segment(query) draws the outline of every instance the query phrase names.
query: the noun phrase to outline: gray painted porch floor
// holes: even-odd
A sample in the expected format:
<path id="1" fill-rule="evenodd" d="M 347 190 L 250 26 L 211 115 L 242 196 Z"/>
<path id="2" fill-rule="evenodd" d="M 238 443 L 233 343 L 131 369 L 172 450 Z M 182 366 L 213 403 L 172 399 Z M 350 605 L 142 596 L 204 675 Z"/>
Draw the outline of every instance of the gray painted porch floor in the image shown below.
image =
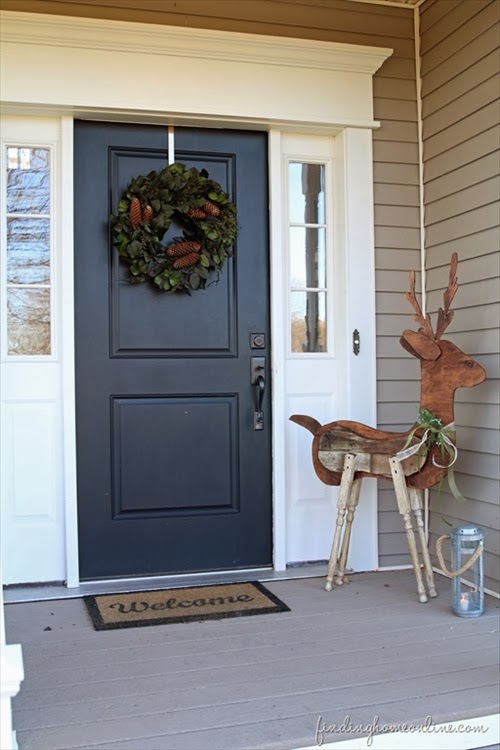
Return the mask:
<path id="1" fill-rule="evenodd" d="M 486 596 L 486 613 L 475 621 L 456 617 L 450 610 L 450 581 L 437 576 L 439 597 L 424 605 L 417 602 L 413 574 L 409 571 L 355 574 L 350 584 L 326 594 L 321 578 L 266 582 L 266 586 L 289 605 L 291 612 L 222 620 L 94 632 L 82 599 L 9 604 L 5 608 L 8 642 L 21 642 L 26 676 L 19 695 L 14 699 L 14 722 L 20 749 L 48 750 L 78 748 L 101 750 L 237 750 L 277 748 L 285 750 L 314 744 L 319 716 L 328 726 L 350 717 L 353 724 L 367 725 L 379 716 L 379 724 L 423 723 L 429 715 L 435 723 L 495 713 L 499 710 L 499 601 Z M 353 738 L 353 734 L 325 734 L 325 742 Z"/>

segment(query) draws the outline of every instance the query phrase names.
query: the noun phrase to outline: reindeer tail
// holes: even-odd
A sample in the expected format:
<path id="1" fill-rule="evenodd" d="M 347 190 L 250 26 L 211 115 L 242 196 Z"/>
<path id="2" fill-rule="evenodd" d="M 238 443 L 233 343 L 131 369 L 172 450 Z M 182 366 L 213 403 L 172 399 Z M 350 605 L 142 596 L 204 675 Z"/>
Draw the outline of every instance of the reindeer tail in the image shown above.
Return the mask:
<path id="1" fill-rule="evenodd" d="M 290 421 L 292 421 L 307 429 L 315 436 L 321 427 L 321 424 L 315 419 L 309 416 L 301 415 L 294 415 L 290 417 Z"/>

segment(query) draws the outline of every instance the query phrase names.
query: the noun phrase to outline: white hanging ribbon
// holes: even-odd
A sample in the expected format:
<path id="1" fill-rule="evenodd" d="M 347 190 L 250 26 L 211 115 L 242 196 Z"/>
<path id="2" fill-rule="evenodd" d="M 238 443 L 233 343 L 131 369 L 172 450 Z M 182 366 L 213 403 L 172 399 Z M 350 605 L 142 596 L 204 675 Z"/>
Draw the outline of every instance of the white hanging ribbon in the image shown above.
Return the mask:
<path id="1" fill-rule="evenodd" d="M 421 407 L 419 411 L 419 418 L 415 427 L 410 432 L 403 450 L 396 454 L 396 458 L 401 461 L 419 452 L 422 446 L 426 445 L 430 448 L 433 445 L 440 447 L 443 452 L 447 452 L 451 460 L 447 465 L 443 465 L 437 462 L 434 455 L 432 455 L 432 462 L 434 466 L 446 470 L 446 475 L 451 493 L 460 501 L 465 501 L 456 484 L 453 467 L 458 457 L 458 451 L 454 442 L 450 439 L 449 433 L 455 433 L 455 424 L 452 422 L 445 426 L 426 409 Z M 423 434 L 419 442 L 412 446 L 409 446 L 417 430 L 424 429 Z M 439 492 L 441 487 L 442 477 L 439 483 Z"/>
<path id="2" fill-rule="evenodd" d="M 457 459 L 458 455 L 458 450 L 453 442 L 446 433 L 455 431 L 455 424 L 452 422 L 442 428 L 438 431 L 431 428 L 426 429 L 420 441 L 414 445 L 401 451 L 396 454 L 396 457 L 400 462 L 419 452 L 422 446 L 426 444 L 429 434 L 439 432 L 441 439 L 445 444 L 449 454 L 452 459 L 450 463 L 446 465 L 442 465 L 436 462 L 434 455 L 432 458 L 433 465 L 439 468 L 449 468 L 453 466 Z M 411 440 L 412 434 L 409 439 Z"/>

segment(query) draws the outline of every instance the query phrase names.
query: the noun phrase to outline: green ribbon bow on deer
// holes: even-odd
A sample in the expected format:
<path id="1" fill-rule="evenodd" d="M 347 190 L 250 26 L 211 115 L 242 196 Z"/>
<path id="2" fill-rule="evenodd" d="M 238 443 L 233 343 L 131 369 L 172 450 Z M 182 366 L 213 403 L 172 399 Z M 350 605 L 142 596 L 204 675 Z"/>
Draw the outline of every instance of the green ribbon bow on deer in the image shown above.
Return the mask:
<path id="1" fill-rule="evenodd" d="M 433 445 L 439 446 L 443 461 L 447 454 L 451 460 L 448 464 L 439 464 L 432 455 L 433 465 L 447 470 L 447 477 L 450 490 L 454 497 L 462 502 L 466 500 L 457 488 L 453 467 L 458 457 L 458 451 L 455 444 L 450 436 L 455 434 L 455 426 L 453 422 L 445 426 L 442 421 L 425 408 L 420 408 L 416 424 L 409 434 L 404 447 L 397 455 L 398 460 L 403 460 L 413 455 L 420 454 L 423 446 L 431 449 Z M 424 432 L 419 442 L 408 448 L 416 432 L 424 427 Z M 441 491 L 441 481 L 437 490 Z"/>

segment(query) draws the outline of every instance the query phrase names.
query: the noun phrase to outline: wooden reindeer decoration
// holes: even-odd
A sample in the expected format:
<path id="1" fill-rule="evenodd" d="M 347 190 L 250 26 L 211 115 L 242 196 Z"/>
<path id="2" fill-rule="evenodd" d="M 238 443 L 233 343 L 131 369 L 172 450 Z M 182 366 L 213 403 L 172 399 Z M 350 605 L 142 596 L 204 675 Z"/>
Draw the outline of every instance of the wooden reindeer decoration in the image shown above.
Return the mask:
<path id="1" fill-rule="evenodd" d="M 432 567 L 426 542 L 422 512 L 421 490 L 436 485 L 445 475 L 448 469 L 437 446 L 433 445 L 428 449 L 425 440 L 425 427 L 417 424 L 404 433 L 385 432 L 354 421 L 336 421 L 322 426 L 312 417 L 294 414 L 290 419 L 309 430 L 314 436 L 312 447 L 313 464 L 317 475 L 326 485 L 340 485 L 337 518 L 325 588 L 330 591 L 334 580 L 340 586 L 344 581 L 352 524 L 363 477 L 393 479 L 399 511 L 403 517 L 409 549 L 416 578 L 419 599 L 422 603 L 427 601 L 413 529 L 411 514 L 413 510 L 420 542 L 427 586 L 430 598 L 436 596 Z M 453 317 L 450 306 L 458 288 L 456 273 L 458 258 L 455 252 L 451 260 L 448 287 L 444 293 L 444 307 L 439 309 L 435 333 L 429 315 L 423 315 L 415 294 L 415 272 L 410 272 L 410 291 L 404 294 L 415 310 L 414 319 L 421 325 L 418 331 L 404 330 L 400 342 L 404 349 L 421 361 L 421 409 L 425 409 L 442 422 L 448 445 L 454 446 L 454 393 L 457 388 L 475 386 L 484 381 L 486 376 L 485 370 L 450 341 L 440 339 Z"/>

